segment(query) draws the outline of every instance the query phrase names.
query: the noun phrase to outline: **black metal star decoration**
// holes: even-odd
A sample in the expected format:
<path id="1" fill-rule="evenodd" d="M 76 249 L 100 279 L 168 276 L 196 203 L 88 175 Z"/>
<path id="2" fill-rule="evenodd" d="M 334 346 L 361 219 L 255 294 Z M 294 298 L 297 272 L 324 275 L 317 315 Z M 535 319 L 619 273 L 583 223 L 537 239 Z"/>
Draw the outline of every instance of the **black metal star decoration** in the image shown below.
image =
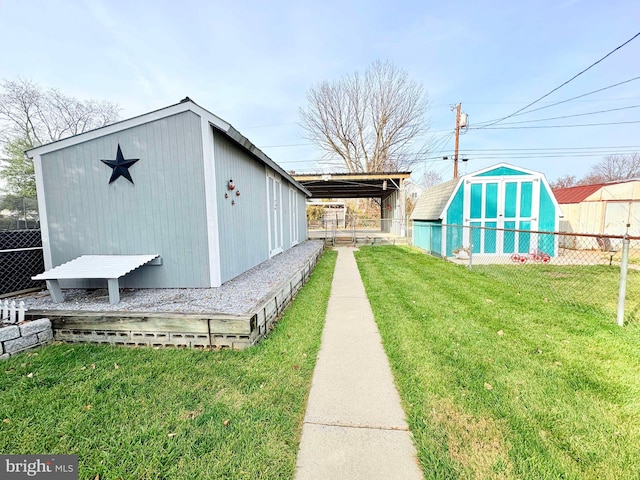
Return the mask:
<path id="1" fill-rule="evenodd" d="M 122 153 L 120 145 L 118 143 L 117 150 L 116 160 L 100 160 L 105 164 L 113 169 L 109 184 L 113 183 L 117 179 L 122 176 L 128 180 L 133 184 L 134 183 L 128 169 L 140 159 L 125 159 Z"/>

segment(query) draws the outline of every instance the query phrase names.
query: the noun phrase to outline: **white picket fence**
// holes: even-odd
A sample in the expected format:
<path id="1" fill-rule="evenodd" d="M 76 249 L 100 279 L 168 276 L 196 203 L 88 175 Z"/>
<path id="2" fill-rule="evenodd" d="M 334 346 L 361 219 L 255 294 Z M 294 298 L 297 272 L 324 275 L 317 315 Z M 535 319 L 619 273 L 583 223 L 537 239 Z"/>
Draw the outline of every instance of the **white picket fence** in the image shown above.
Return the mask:
<path id="1" fill-rule="evenodd" d="M 6 300 L 4 302 L 0 302 L 1 309 L 0 312 L 0 321 L 12 324 L 24 322 L 25 318 L 26 308 L 23 300 L 18 303 L 17 306 L 15 300 L 10 301 Z"/>

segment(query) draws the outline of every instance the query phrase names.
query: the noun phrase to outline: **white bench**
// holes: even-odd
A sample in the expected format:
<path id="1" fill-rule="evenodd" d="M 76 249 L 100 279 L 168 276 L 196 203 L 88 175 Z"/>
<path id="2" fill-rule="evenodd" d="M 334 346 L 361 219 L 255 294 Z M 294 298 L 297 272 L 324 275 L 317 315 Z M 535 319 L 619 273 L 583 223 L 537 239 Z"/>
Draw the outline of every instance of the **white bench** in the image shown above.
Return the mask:
<path id="1" fill-rule="evenodd" d="M 64 297 L 58 280 L 95 279 L 107 279 L 110 304 L 116 304 L 120 302 L 119 289 L 119 278 L 146 264 L 153 265 L 162 265 L 160 254 L 151 255 L 84 255 L 33 277 L 32 280 L 45 280 L 52 299 L 56 303 L 64 302 Z"/>

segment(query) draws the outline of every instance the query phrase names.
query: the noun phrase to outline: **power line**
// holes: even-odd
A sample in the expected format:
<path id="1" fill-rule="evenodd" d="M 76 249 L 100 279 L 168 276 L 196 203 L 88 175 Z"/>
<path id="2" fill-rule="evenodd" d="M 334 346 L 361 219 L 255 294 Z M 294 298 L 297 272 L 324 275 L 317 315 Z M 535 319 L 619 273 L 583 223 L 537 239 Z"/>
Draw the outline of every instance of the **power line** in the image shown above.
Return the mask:
<path id="1" fill-rule="evenodd" d="M 265 148 L 286 148 L 290 147 L 309 146 L 316 145 L 315 143 L 311 142 L 307 142 L 303 143 L 286 144 L 266 145 L 261 145 L 256 147 L 261 149 Z M 448 132 L 452 131 L 452 129 L 446 129 L 442 130 L 430 130 L 429 133 Z"/>
<path id="2" fill-rule="evenodd" d="M 432 167 L 438 156 L 441 156 L 447 146 L 448 142 L 453 136 L 455 132 L 451 131 L 447 136 L 443 137 L 443 139 L 433 148 L 434 152 L 440 145 L 442 147 L 439 152 L 432 160 L 428 166 L 425 166 L 425 172 L 431 170 Z M 430 159 L 426 158 L 425 161 Z"/>
<path id="3" fill-rule="evenodd" d="M 528 101 L 495 102 L 481 102 L 465 101 L 461 103 L 463 103 L 466 105 L 470 104 L 471 105 L 519 105 L 528 103 Z M 611 101 L 630 100 L 634 100 L 640 98 L 640 97 L 619 97 L 617 98 L 609 98 L 595 99 L 585 100 L 582 102 L 592 102 Z M 549 102 L 539 102 L 545 104 L 556 104 L 556 102 L 547 101 Z M 548 105 L 544 107 L 540 107 L 539 109 L 546 108 L 554 105 Z M 637 80 L 640 76 L 635 78 L 630 80 Z M 482 122 L 483 123 L 487 123 L 494 120 Z M 533 109 L 529 112 L 537 110 L 538 109 Z M 604 89 L 613 87 L 609 86 Z M 621 82 L 622 84 L 627 82 Z M 616 84 L 612 86 L 620 85 Z M 449 107 L 452 104 L 448 104 Z"/>
<path id="4" fill-rule="evenodd" d="M 544 152 L 534 153 L 520 152 L 511 154 L 507 153 L 485 154 L 469 154 L 469 160 L 506 159 L 542 159 L 549 158 L 562 159 L 585 158 L 601 158 L 608 155 L 622 155 L 636 153 L 634 152 L 622 152 L 612 151 L 608 152 L 595 152 L 591 153 L 585 152 L 579 152 L 575 153 L 567 152 L 562 153 Z M 294 160 L 290 161 L 284 161 L 278 162 L 282 165 L 301 163 L 322 163 L 332 165 L 340 166 L 341 162 L 337 160 Z M 451 159 L 445 159 L 441 156 L 425 157 L 420 160 L 425 161 L 431 161 L 426 171 L 431 170 L 433 166 L 437 163 L 443 162 L 449 164 Z"/>
<path id="5" fill-rule="evenodd" d="M 497 120 L 486 127 L 496 124 L 517 114 L 523 111 L 542 100 L 569 83 L 595 66 L 617 51 L 625 46 L 639 36 L 640 36 L 640 31 L 628 40 L 611 51 L 604 56 L 581 71 L 557 87 L 553 89 L 544 95 L 533 101 L 528 104 L 520 109 L 507 116 Z"/>
<path id="6" fill-rule="evenodd" d="M 578 147 L 542 147 L 520 148 L 506 148 L 484 149 L 479 148 L 477 149 L 468 149 L 464 151 L 474 151 L 472 152 L 481 151 L 519 151 L 523 150 L 527 151 L 532 150 L 580 150 L 603 149 L 640 149 L 640 145 L 632 145 L 630 146 L 620 146 Z"/>
<path id="7" fill-rule="evenodd" d="M 537 147 L 525 148 L 461 149 L 461 155 L 477 158 L 500 157 L 523 158 L 547 158 L 551 157 L 566 158 L 582 156 L 622 155 L 635 153 L 640 150 L 640 145 L 623 145 L 621 146 L 566 147 Z M 436 144 L 434 151 L 441 145 L 443 145 L 439 152 L 431 155 L 418 158 L 418 161 L 431 161 L 427 171 L 437 161 L 445 161 L 442 157 L 442 153 L 446 147 L 446 141 L 450 140 L 451 134 Z M 341 160 L 337 159 L 325 160 L 317 159 L 304 159 L 288 160 L 278 161 L 282 164 L 303 163 L 319 163 L 319 162 L 340 164 Z"/>
<path id="8" fill-rule="evenodd" d="M 624 155 L 636 152 L 611 152 L 613 153 L 605 152 L 597 153 L 548 153 L 528 154 L 524 153 L 508 154 L 505 153 L 501 154 L 489 154 L 473 155 L 471 159 L 484 160 L 482 159 L 499 158 L 522 159 L 562 158 L 570 158 L 593 157 L 601 157 L 609 155 Z"/>
<path id="9" fill-rule="evenodd" d="M 640 75 L 632 78 L 585 93 L 571 98 L 556 102 L 551 103 L 538 108 L 527 111 L 528 112 L 515 113 L 509 116 L 517 116 L 527 114 L 554 106 L 572 101 L 634 81 L 640 80 Z M 291 125 L 298 125 L 294 122 L 241 127 L 240 130 L 263 128 Z M 521 104 L 526 102 L 464 102 L 470 104 L 484 105 L 511 104 Z M 258 148 L 276 148 L 294 146 L 302 146 L 313 145 L 313 143 L 303 143 L 299 144 L 292 144 L 282 145 L 264 146 Z M 628 97 L 624 98 L 602 99 L 594 99 L 590 101 L 606 101 L 629 100 L 640 98 L 640 97 Z M 451 132 L 454 129 L 448 128 L 447 129 L 431 130 L 431 133 Z M 490 120 L 477 122 L 476 125 L 481 126 L 501 119 Z M 450 104 L 435 105 L 431 107 L 436 107 L 443 106 L 450 107 Z M 473 127 L 477 129 L 480 127 Z"/>
<path id="10" fill-rule="evenodd" d="M 640 76 L 638 76 L 633 78 L 597 89 L 571 98 L 556 102 L 524 112 L 512 114 L 511 116 L 518 116 L 531 113 L 537 111 L 555 106 L 561 104 L 566 103 L 590 95 L 609 89 L 634 81 L 639 80 Z M 482 126 L 496 121 L 496 119 L 492 120 L 477 122 L 477 125 Z"/>
<path id="11" fill-rule="evenodd" d="M 513 125 L 525 123 L 529 123 L 547 121 L 561 119 L 577 117 L 586 116 L 617 111 L 632 109 L 636 108 L 640 108 L 640 105 L 634 105 L 632 106 L 622 107 L 610 109 L 591 112 L 561 116 L 545 118 L 541 119 L 535 119 L 515 122 L 511 122 L 502 124 L 503 125 Z"/>
<path id="12" fill-rule="evenodd" d="M 535 126 L 524 126 L 502 127 L 493 127 L 489 126 L 483 127 L 477 127 L 474 129 L 487 129 L 491 130 L 496 129 L 532 129 L 555 128 L 585 127 L 596 126 L 618 125 L 627 124 L 631 124 L 640 123 L 640 120 L 633 121 L 610 122 L 600 123 L 579 124 L 561 125 L 557 125 Z M 470 130 L 475 128 L 471 127 L 470 126 Z"/>
<path id="13" fill-rule="evenodd" d="M 432 150 L 436 150 L 441 147 L 442 147 L 440 151 L 441 153 L 446 147 L 447 142 L 451 139 L 455 132 L 451 131 L 446 135 L 444 136 L 438 141 L 433 145 Z"/>
<path id="14" fill-rule="evenodd" d="M 636 80 L 640 79 L 640 76 L 607 87 L 559 102 L 526 112 L 527 113 L 550 107 L 562 103 L 595 93 Z M 246 130 L 276 127 L 294 125 L 298 125 L 298 122 L 287 122 L 285 123 L 279 123 L 259 125 L 245 126 L 238 127 L 240 131 Z M 527 102 L 522 101 L 520 102 L 463 102 L 467 104 L 482 105 L 522 104 Z M 606 101 L 629 100 L 640 98 L 640 97 L 627 97 L 623 98 L 601 99 L 589 100 L 592 101 Z M 432 105 L 431 108 L 445 107 L 449 108 L 451 103 L 444 104 Z M 445 130 L 437 130 L 431 132 L 443 132 L 451 130 L 447 129 Z M 491 121 L 479 122 L 479 124 L 492 122 Z"/>

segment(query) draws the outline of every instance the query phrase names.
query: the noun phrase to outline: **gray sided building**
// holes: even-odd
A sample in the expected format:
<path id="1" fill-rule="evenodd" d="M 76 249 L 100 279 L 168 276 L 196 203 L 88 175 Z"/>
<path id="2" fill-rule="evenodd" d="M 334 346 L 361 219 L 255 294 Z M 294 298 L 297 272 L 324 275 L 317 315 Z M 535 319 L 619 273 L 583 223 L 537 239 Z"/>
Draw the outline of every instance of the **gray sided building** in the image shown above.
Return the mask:
<path id="1" fill-rule="evenodd" d="M 82 255 L 135 255 L 160 254 L 163 264 L 142 266 L 120 280 L 123 287 L 156 288 L 216 287 L 307 238 L 305 202 L 309 192 L 228 123 L 187 99 L 178 104 L 27 151 L 34 160 L 46 271 Z M 87 280 L 63 282 L 62 287 L 91 287 L 100 285 Z"/>

